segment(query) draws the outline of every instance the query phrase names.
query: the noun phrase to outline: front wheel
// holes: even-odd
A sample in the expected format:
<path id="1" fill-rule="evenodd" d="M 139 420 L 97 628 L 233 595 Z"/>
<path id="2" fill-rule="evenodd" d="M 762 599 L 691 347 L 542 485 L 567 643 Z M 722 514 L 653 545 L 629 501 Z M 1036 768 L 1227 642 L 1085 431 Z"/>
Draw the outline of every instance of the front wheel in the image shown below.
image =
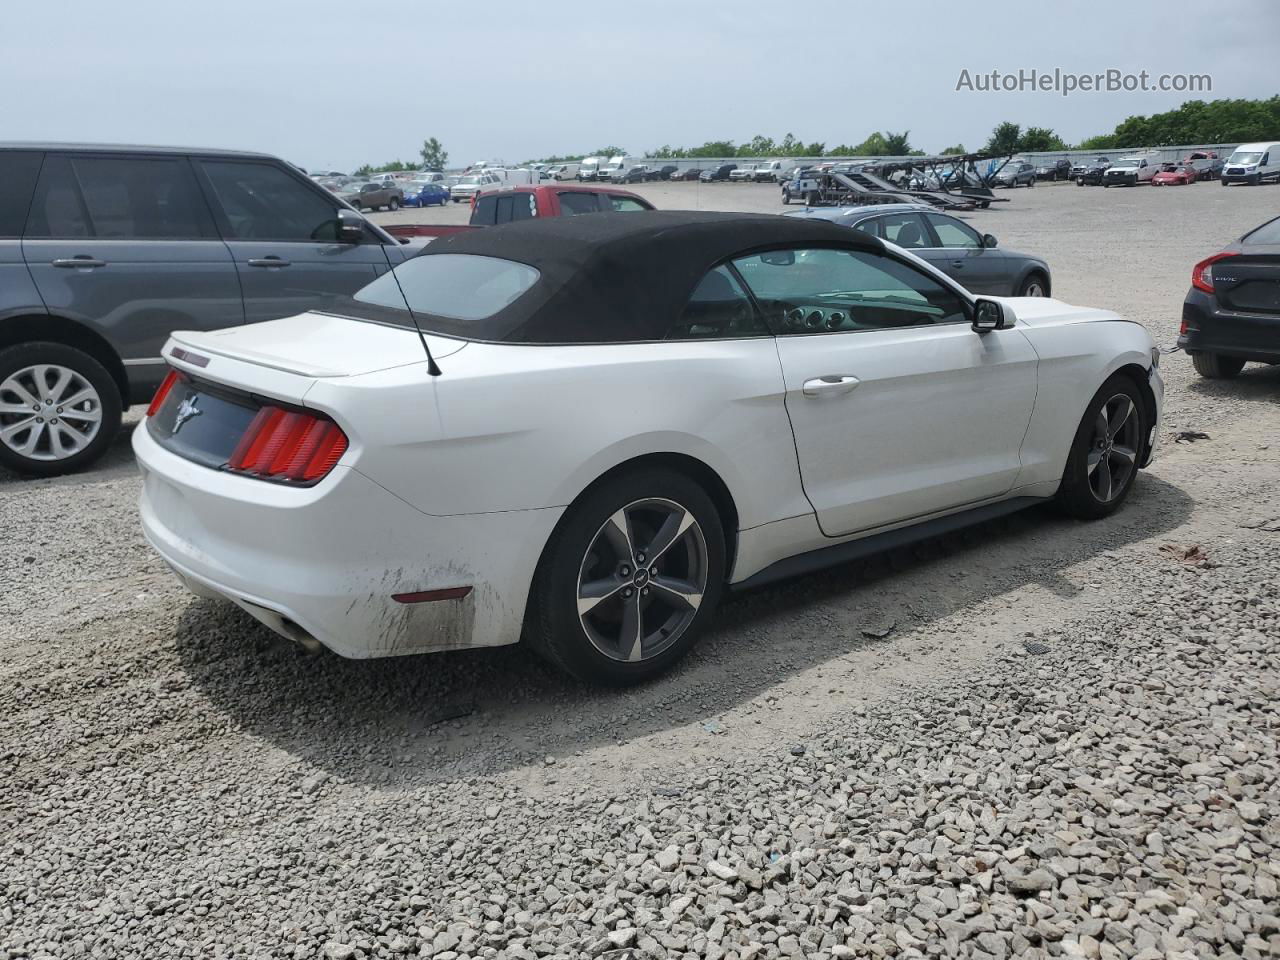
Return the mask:
<path id="1" fill-rule="evenodd" d="M 1043 275 L 1036 273 L 1031 273 L 1023 283 L 1017 295 L 1021 297 L 1048 297 L 1048 285 Z"/>
<path id="2" fill-rule="evenodd" d="M 82 469 L 100 458 L 117 435 L 123 411 L 119 388 L 105 368 L 91 356 L 75 348 L 52 342 L 25 343 L 0 351 L 0 463 L 20 473 L 33 476 L 54 476 Z"/>
<path id="3" fill-rule="evenodd" d="M 399 209 L 400 205 L 398 199 L 394 197 L 390 199 L 388 206 L 389 210 L 393 212 Z"/>
<path id="4" fill-rule="evenodd" d="M 719 515 L 707 492 L 685 475 L 662 469 L 645 469 L 602 483 L 572 506 L 548 543 L 533 581 L 525 637 L 553 664 L 584 681 L 622 687 L 642 681 L 664 672 L 689 650 L 716 607 L 725 577 L 725 540 Z"/>
<path id="5" fill-rule="evenodd" d="M 1213 353 L 1197 352 L 1191 355 L 1194 368 L 1202 377 L 1210 379 L 1233 379 L 1241 373 L 1245 364 L 1245 359 Z"/>
<path id="6" fill-rule="evenodd" d="M 1104 383 L 1089 404 L 1075 436 L 1057 496 L 1058 505 L 1068 514 L 1083 519 L 1098 519 L 1113 513 L 1127 497 L 1136 478 L 1147 426 L 1147 415 L 1138 386 L 1127 376 L 1118 373 Z"/>

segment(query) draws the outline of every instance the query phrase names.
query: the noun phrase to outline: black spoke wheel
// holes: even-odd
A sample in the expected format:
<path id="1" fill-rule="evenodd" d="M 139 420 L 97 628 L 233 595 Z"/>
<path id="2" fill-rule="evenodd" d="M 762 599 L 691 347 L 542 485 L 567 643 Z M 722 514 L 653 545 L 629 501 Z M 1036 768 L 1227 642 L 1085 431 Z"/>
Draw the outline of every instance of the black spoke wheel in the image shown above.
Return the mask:
<path id="1" fill-rule="evenodd" d="M 687 476 L 664 470 L 645 470 L 603 482 L 572 505 L 546 547 L 535 578 L 526 623 L 526 638 L 555 665 L 588 682 L 621 685 L 638 682 L 664 671 L 689 649 L 717 603 L 725 576 L 724 534 L 716 508 L 704 490 Z"/>
<path id="2" fill-rule="evenodd" d="M 1139 388 L 1129 376 L 1117 374 L 1105 383 L 1090 403 L 1076 433 L 1058 494 L 1058 503 L 1071 515 L 1086 519 L 1096 519 L 1114 512 L 1127 497 L 1131 490 L 1144 454 L 1150 416 Z"/>

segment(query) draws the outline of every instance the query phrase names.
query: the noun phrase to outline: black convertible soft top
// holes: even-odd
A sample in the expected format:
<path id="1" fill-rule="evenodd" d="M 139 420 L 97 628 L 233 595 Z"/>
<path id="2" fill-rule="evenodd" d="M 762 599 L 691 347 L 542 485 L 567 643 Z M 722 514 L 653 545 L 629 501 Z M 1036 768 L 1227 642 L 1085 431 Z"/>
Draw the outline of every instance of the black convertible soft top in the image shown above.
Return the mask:
<path id="1" fill-rule="evenodd" d="M 529 291 L 489 318 L 466 323 L 465 332 L 446 318 L 423 318 L 426 328 L 479 340 L 521 343 L 603 343 L 663 339 L 707 271 L 731 257 L 779 247 L 809 245 L 881 252 L 881 240 L 829 222 L 777 216 L 703 212 L 645 211 L 529 220 L 456 234 L 434 241 L 420 256 L 464 254 L 503 258 L 535 267 L 541 276 Z"/>

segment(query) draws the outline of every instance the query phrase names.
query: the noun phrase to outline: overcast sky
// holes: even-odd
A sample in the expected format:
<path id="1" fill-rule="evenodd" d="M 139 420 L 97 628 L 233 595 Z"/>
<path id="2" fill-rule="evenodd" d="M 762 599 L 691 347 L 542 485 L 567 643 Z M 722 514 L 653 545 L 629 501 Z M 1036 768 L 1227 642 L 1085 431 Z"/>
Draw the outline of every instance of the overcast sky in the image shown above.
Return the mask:
<path id="1" fill-rule="evenodd" d="M 976 150 L 1000 120 L 1052 127 L 1069 143 L 1110 130 L 1129 114 L 1160 112 L 1190 98 L 1267 97 L 1280 92 L 1280 2 L 1236 0 L 1228 13 L 1207 3 L 1156 2 L 1067 5 L 1024 2 L 796 3 L 748 0 L 651 0 L 607 3 L 393 0 L 370 4 L 321 0 L 131 0 L 109 3 L 69 0 L 5 0 L 0 39 L 0 138 L 153 143 L 255 149 L 279 155 L 308 168 L 349 169 L 362 163 L 414 158 L 424 137 L 439 137 L 456 166 L 487 157 L 514 161 L 617 144 L 638 155 L 654 147 L 792 133 L 803 140 L 856 144 L 874 130 L 910 130 L 912 145 L 932 152 L 959 143 Z M 956 92 L 962 68 L 972 73 L 1056 68 L 1082 74 L 1109 69 L 1212 75 L 1210 94 L 1140 93 Z"/>

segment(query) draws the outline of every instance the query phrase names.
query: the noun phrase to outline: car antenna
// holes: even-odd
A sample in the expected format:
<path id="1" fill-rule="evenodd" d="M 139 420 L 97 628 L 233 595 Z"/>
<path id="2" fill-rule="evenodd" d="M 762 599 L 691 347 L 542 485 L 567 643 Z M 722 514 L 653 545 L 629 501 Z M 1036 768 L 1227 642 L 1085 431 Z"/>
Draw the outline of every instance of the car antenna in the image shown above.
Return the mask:
<path id="1" fill-rule="evenodd" d="M 418 321 L 394 269 L 392 269 L 391 273 L 399 289 L 421 343 L 427 359 L 427 371 L 430 376 L 435 377 L 441 376 L 442 372 L 432 356 L 427 339 Z"/>

